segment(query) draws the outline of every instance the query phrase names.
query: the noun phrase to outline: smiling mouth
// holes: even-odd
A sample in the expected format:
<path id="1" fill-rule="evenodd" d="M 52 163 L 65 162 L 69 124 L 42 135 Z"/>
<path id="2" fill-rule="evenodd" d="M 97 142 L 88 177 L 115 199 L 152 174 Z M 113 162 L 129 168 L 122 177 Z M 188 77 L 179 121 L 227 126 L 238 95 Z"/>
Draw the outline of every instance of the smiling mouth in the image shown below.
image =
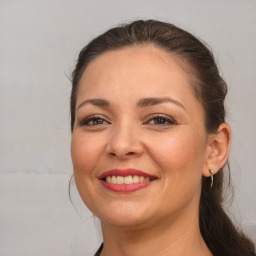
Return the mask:
<path id="1" fill-rule="evenodd" d="M 116 170 L 112 170 L 105 172 L 99 177 L 98 178 L 103 186 L 107 189 L 116 192 L 134 192 L 141 189 L 145 188 L 153 183 L 155 183 L 153 182 L 159 178 L 156 177 L 141 171 L 134 169 L 130 169 L 122 170 L 114 169 Z"/>
<path id="2" fill-rule="evenodd" d="M 147 177 L 135 175 L 131 175 L 127 176 L 108 176 L 102 179 L 105 182 L 113 184 L 133 184 L 149 182 L 155 180 L 156 178 L 151 177 Z"/>

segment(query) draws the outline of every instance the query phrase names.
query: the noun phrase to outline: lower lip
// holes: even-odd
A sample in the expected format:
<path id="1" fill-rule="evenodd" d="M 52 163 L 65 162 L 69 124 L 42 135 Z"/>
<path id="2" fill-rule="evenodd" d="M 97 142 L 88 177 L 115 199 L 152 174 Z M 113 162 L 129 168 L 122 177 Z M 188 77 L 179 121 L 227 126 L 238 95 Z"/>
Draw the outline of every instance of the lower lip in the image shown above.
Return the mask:
<path id="1" fill-rule="evenodd" d="M 129 192 L 134 192 L 136 191 L 147 187 L 153 183 L 153 181 L 149 182 L 138 183 L 130 184 L 118 184 L 108 183 L 102 180 L 100 180 L 100 181 L 103 186 L 109 190 L 116 192 L 128 193 Z"/>

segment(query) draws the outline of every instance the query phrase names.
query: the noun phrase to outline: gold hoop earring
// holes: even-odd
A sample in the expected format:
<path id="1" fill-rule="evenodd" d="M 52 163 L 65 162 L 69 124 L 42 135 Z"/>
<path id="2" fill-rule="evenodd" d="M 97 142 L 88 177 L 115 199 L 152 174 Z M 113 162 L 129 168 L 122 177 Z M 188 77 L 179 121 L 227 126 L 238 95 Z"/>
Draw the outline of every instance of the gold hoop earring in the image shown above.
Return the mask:
<path id="1" fill-rule="evenodd" d="M 213 183 L 213 175 L 214 171 L 213 170 L 209 170 L 211 175 L 211 182 L 210 189 L 212 189 Z"/>

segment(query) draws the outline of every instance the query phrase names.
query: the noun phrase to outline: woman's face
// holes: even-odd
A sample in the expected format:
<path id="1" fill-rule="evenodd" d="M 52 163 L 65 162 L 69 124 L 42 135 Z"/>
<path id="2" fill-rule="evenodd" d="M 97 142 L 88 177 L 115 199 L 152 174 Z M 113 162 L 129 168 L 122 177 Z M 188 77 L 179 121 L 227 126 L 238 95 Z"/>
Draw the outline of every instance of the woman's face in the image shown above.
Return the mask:
<path id="1" fill-rule="evenodd" d="M 202 172 L 207 168 L 206 160 L 207 144 L 208 137 L 204 125 L 204 111 L 201 104 L 194 95 L 188 75 L 179 65 L 174 57 L 161 50 L 151 46 L 134 46 L 102 54 L 89 64 L 81 78 L 77 97 L 76 116 L 72 139 L 71 151 L 76 184 L 81 197 L 90 210 L 105 223 L 118 226 L 156 224 L 164 220 L 181 216 L 185 217 L 194 213 L 197 214 L 200 196 Z"/>

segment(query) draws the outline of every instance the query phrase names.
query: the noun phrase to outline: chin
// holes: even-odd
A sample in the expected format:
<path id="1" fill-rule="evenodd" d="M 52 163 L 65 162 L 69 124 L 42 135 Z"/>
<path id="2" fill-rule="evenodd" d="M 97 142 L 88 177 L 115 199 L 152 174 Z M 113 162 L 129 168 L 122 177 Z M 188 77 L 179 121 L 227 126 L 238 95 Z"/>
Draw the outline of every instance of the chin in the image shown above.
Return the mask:
<path id="1" fill-rule="evenodd" d="M 144 208 L 136 206 L 131 207 L 131 205 L 125 205 L 121 206 L 118 206 L 120 207 L 114 209 L 110 207 L 105 211 L 100 213 L 97 217 L 104 223 L 108 223 L 108 225 L 110 225 L 128 227 L 143 225 L 145 223 L 151 218 L 150 215 L 151 215 L 149 210 L 147 210 Z"/>

